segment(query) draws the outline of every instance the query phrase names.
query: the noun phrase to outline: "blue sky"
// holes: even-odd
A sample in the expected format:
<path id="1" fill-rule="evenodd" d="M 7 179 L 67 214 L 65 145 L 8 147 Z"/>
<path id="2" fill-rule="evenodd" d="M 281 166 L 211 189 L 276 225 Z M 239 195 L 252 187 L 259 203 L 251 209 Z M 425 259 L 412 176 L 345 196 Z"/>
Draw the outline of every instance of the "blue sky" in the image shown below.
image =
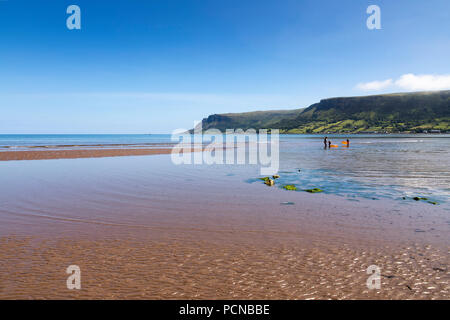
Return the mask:
<path id="1" fill-rule="evenodd" d="M 0 0 L 0 133 L 169 133 L 178 128 L 192 128 L 194 120 L 200 120 L 209 114 L 218 113 L 306 107 L 322 98 L 427 89 L 446 89 L 450 80 L 450 2 L 446 0 L 415 1 L 407 0 L 386 1 L 380 0 L 301 1 L 197 0 L 124 0 L 108 1 L 92 0 L 50 1 Z M 66 7 L 76 3 L 81 9 L 81 30 L 68 30 L 66 26 Z M 366 8 L 373 3 L 381 8 L 381 30 L 368 30 Z"/>

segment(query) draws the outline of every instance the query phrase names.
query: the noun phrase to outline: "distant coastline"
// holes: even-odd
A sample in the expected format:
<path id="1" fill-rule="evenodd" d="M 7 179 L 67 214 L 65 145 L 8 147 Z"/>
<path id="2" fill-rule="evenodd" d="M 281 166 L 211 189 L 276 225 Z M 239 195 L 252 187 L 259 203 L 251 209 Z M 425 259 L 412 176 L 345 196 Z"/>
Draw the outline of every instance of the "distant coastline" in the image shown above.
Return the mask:
<path id="1" fill-rule="evenodd" d="M 352 134 L 359 133 L 370 134 L 411 133 L 431 133 L 435 134 L 450 133 L 450 90 L 445 91 L 405 93 L 366 96 L 360 97 L 349 97 L 325 99 L 307 108 L 291 110 L 261 111 L 241 113 L 213 114 L 204 119 L 192 132 L 200 126 L 202 130 L 217 129 L 223 132 L 228 129 L 279 129 L 282 134 Z"/>

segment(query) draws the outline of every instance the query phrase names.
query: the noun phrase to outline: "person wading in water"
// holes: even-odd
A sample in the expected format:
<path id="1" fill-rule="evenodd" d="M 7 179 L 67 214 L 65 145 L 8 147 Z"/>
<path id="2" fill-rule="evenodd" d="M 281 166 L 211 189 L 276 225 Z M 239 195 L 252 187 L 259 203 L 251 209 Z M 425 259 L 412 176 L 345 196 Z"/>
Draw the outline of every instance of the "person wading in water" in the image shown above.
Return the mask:
<path id="1" fill-rule="evenodd" d="M 325 137 L 324 140 L 324 147 L 326 150 L 327 146 L 327 137 Z"/>

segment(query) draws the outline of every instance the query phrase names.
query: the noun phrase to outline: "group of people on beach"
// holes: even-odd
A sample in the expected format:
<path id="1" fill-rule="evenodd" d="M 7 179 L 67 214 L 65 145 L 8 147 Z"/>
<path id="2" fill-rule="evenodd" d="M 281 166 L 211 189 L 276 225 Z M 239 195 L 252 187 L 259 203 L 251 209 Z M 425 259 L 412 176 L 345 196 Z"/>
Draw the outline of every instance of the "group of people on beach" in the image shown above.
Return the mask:
<path id="1" fill-rule="evenodd" d="M 328 148 L 331 148 L 332 147 L 331 142 L 332 141 L 327 138 L 329 137 L 325 137 L 324 140 L 324 149 L 326 149 L 328 145 Z M 346 140 L 346 144 L 344 141 L 343 144 L 347 147 L 349 147 L 350 143 L 348 137 Z"/>

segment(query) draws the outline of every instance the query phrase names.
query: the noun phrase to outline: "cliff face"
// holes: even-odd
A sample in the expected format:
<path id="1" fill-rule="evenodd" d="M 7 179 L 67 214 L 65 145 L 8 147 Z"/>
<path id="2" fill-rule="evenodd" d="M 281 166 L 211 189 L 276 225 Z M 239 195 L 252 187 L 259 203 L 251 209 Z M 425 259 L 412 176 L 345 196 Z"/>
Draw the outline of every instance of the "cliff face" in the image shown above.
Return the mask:
<path id="1" fill-rule="evenodd" d="M 295 118 L 304 109 L 296 109 L 294 110 L 285 110 L 261 111 L 242 113 L 214 114 L 203 119 L 201 124 L 203 130 L 212 129 L 218 129 L 224 132 L 227 129 L 241 129 L 246 130 L 250 128 L 258 129 L 269 128 L 277 122 L 283 119 Z"/>
<path id="2" fill-rule="evenodd" d="M 281 132 L 290 133 L 315 133 L 340 132 L 344 133 L 373 132 L 420 132 L 434 130 L 443 132 L 450 131 L 450 91 L 404 93 L 358 97 L 349 97 L 325 99 L 305 109 L 300 109 L 284 111 L 271 111 L 212 115 L 202 121 L 203 130 L 214 128 L 221 130 L 241 128 L 245 130 L 249 128 L 259 129 L 264 128 L 280 129 Z"/>

